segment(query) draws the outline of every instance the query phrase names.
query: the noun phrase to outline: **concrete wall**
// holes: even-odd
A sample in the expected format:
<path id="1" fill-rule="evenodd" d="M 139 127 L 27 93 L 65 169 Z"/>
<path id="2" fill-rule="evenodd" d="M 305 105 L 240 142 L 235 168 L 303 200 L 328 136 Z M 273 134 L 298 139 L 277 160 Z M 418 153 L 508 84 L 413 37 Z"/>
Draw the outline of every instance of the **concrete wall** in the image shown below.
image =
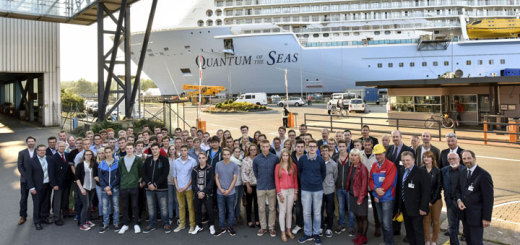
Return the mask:
<path id="1" fill-rule="evenodd" d="M 499 89 L 499 104 L 512 104 L 516 105 L 516 110 L 514 111 L 500 111 L 502 112 L 504 116 L 511 117 L 520 117 L 520 86 L 500 86 Z"/>
<path id="2" fill-rule="evenodd" d="M 43 105 L 43 118 L 42 122 L 44 126 L 60 125 L 61 116 L 60 81 L 60 31 L 59 24 L 53 23 L 4 18 L 0 18 L 0 73 L 43 73 L 44 82 Z"/>

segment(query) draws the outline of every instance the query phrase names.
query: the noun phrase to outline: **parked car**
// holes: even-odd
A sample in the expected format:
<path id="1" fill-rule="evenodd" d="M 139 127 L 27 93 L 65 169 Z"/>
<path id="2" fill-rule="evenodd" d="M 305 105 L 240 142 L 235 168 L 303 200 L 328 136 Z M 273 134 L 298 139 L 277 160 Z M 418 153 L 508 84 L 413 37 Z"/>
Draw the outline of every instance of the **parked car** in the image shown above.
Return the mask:
<path id="1" fill-rule="evenodd" d="M 349 112 L 353 111 L 356 112 L 365 112 L 366 106 L 363 100 L 361 99 L 351 99 L 349 104 L 348 107 Z"/>
<path id="2" fill-rule="evenodd" d="M 253 104 L 262 105 L 267 105 L 267 97 L 266 93 L 247 93 L 240 95 L 240 97 L 235 101 L 238 102 L 248 102 Z"/>
<path id="3" fill-rule="evenodd" d="M 289 97 L 289 99 L 288 103 L 286 99 L 284 99 L 278 102 L 278 106 L 282 107 L 287 104 L 290 106 L 302 106 L 306 103 L 305 102 L 301 97 Z"/>

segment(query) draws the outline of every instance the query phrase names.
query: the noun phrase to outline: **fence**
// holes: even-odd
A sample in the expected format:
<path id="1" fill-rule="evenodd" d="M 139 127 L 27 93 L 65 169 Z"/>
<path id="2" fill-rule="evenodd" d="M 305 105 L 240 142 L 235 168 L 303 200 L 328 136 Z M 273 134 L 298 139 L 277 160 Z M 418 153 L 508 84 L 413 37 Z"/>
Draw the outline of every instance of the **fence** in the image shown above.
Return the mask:
<path id="1" fill-rule="evenodd" d="M 345 117 L 334 115 L 322 114 L 304 113 L 304 123 L 310 128 L 326 128 L 332 131 L 337 130 L 343 130 L 348 129 L 352 131 L 361 131 L 362 126 L 366 124 L 370 126 L 370 131 L 376 133 L 387 134 L 394 129 L 399 130 L 404 135 L 420 135 L 425 131 L 429 131 L 431 135 L 441 141 L 444 136 L 451 132 L 456 133 L 458 139 L 463 140 L 480 141 L 486 144 L 489 142 L 508 143 L 519 144 L 520 135 L 519 130 L 520 124 L 518 120 L 507 123 L 486 122 L 486 121 L 479 122 L 479 126 L 455 127 L 449 129 L 443 127 L 440 121 L 436 121 L 435 125 L 428 129 L 424 125 L 427 120 L 398 118 L 376 117 L 354 116 L 345 116 Z M 459 122 L 463 125 L 464 121 Z"/>

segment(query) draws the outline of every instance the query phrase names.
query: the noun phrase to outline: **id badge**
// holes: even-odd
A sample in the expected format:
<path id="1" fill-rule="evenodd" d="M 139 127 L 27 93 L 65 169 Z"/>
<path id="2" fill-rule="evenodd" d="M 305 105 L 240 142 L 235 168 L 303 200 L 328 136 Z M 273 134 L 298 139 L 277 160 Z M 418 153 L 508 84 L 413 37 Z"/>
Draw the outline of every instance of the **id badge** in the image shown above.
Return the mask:
<path id="1" fill-rule="evenodd" d="M 379 182 L 382 182 L 380 183 L 384 182 L 385 178 L 386 177 L 379 177 Z"/>
<path id="2" fill-rule="evenodd" d="M 414 189 L 414 184 L 413 183 L 409 183 L 408 186 L 408 188 L 413 189 Z"/>
<path id="3" fill-rule="evenodd" d="M 471 193 L 474 189 L 473 185 L 471 185 L 468 187 L 468 191 L 471 191 Z"/>

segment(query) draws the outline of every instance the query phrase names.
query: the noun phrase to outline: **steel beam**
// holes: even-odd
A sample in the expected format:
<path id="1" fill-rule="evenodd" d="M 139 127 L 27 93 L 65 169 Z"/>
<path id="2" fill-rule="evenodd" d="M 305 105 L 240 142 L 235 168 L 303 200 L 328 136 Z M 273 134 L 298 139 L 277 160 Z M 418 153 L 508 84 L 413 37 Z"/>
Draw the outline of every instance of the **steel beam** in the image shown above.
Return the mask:
<path id="1" fill-rule="evenodd" d="M 131 31 L 130 26 L 130 6 L 128 5 L 125 11 L 125 20 L 124 45 L 125 55 L 124 59 L 125 65 L 125 85 L 124 89 L 125 105 L 125 116 L 124 118 L 128 119 L 132 118 L 133 108 L 133 103 L 131 103 L 132 86 L 131 81 L 132 81 L 131 68 L 131 51 L 130 40 L 131 36 L 130 35 Z"/>
<path id="2" fill-rule="evenodd" d="M 98 61 L 98 121 L 103 121 L 106 119 L 105 116 L 106 105 L 103 103 L 104 99 L 104 68 L 105 62 L 104 53 L 104 33 L 103 35 L 104 27 L 104 13 L 103 9 L 104 5 L 100 0 L 97 4 L 97 45 L 98 51 L 97 49 Z"/>

